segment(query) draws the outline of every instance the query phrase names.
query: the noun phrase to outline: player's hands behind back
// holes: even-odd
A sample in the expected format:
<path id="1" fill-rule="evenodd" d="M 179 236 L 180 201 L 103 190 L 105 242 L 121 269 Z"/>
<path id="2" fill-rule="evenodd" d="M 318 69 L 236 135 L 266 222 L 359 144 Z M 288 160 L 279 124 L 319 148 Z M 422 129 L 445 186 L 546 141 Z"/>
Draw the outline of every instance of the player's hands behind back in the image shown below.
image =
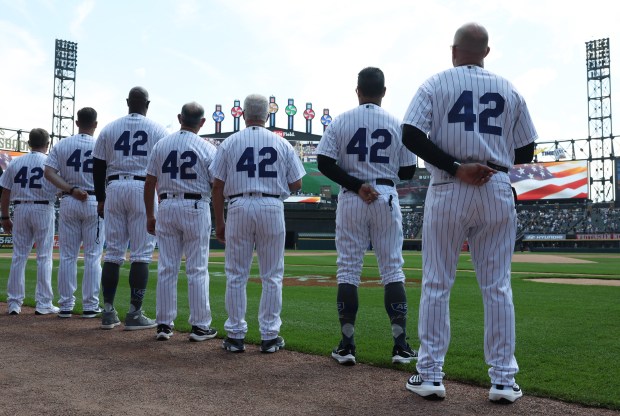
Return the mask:
<path id="1" fill-rule="evenodd" d="M 462 163 L 458 168 L 455 176 L 464 182 L 473 185 L 480 186 L 486 184 L 497 171 L 485 165 L 478 163 Z"/>
<path id="2" fill-rule="evenodd" d="M 366 183 L 362 184 L 362 185 L 358 191 L 358 196 L 368 204 L 372 203 L 373 202 L 378 199 L 379 194 L 370 184 Z"/>

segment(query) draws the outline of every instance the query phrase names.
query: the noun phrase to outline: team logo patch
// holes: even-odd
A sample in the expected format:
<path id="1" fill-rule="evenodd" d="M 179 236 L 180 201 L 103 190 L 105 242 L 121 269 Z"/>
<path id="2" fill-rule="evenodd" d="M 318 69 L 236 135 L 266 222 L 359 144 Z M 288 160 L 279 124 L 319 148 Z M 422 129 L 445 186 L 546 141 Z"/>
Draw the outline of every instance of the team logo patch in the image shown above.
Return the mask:
<path id="1" fill-rule="evenodd" d="M 403 302 L 399 302 L 401 303 L 392 303 L 391 306 L 392 310 L 399 313 L 404 314 L 408 313 L 407 312 L 408 307 L 407 303 Z"/>
<path id="2" fill-rule="evenodd" d="M 337 302 L 337 308 L 338 312 L 342 312 L 344 309 L 344 302 Z"/>

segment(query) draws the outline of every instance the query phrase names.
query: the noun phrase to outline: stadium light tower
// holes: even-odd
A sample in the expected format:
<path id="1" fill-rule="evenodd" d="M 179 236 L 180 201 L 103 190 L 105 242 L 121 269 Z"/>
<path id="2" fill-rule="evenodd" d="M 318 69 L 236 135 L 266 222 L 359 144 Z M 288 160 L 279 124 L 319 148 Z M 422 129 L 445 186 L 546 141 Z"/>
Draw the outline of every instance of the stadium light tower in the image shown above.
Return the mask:
<path id="1" fill-rule="evenodd" d="M 610 56 L 610 47 L 609 38 L 605 38 L 586 42 L 586 60 L 588 95 L 588 149 L 590 165 L 590 197 L 595 203 L 613 200 L 613 171 L 614 147 L 614 137 L 612 131 L 611 93 Z"/>
<path id="2" fill-rule="evenodd" d="M 55 39 L 55 53 L 53 107 L 53 122 L 51 136 L 51 145 L 54 145 L 54 140 L 73 135 L 74 129 L 75 99 L 75 84 L 77 60 L 77 43 L 64 40 Z"/>

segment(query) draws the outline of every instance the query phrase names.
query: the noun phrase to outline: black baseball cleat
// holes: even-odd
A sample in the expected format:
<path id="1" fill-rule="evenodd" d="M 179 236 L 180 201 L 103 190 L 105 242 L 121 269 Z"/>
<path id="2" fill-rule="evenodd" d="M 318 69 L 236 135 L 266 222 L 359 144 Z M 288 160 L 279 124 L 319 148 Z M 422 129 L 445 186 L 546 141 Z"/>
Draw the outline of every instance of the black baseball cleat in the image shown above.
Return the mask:
<path id="1" fill-rule="evenodd" d="M 392 363 L 407 364 L 413 361 L 418 359 L 418 355 L 417 351 L 412 349 L 407 343 L 405 347 L 394 345 L 392 352 Z"/>
<path id="2" fill-rule="evenodd" d="M 72 316 L 72 311 L 70 310 L 60 310 L 57 316 L 60 318 L 71 318 Z"/>
<path id="3" fill-rule="evenodd" d="M 210 328 L 205 330 L 197 326 L 192 326 L 191 332 L 189 336 L 189 340 L 195 342 L 199 342 L 215 338 L 217 334 L 217 330 Z"/>
<path id="4" fill-rule="evenodd" d="M 97 309 L 91 310 L 83 310 L 82 314 L 82 318 L 88 319 L 97 317 L 100 313 L 101 315 L 102 309 L 99 307 L 95 308 Z"/>
<path id="5" fill-rule="evenodd" d="M 284 348 L 285 344 L 284 340 L 281 336 L 277 336 L 276 338 L 268 340 L 261 340 L 260 351 L 263 353 L 273 353 L 279 350 Z"/>
<path id="6" fill-rule="evenodd" d="M 342 342 L 333 350 L 331 355 L 333 359 L 335 359 L 339 364 L 344 365 L 351 366 L 356 364 L 355 351 L 356 353 L 355 346 L 350 344 L 343 347 Z"/>
<path id="7" fill-rule="evenodd" d="M 244 339 L 235 339 L 227 337 L 223 340 L 222 348 L 228 351 L 236 353 L 240 353 L 245 351 Z"/>
<path id="8" fill-rule="evenodd" d="M 159 324 L 157 327 L 156 340 L 161 341 L 166 341 L 170 339 L 173 334 L 172 328 L 170 326 L 163 324 Z"/>

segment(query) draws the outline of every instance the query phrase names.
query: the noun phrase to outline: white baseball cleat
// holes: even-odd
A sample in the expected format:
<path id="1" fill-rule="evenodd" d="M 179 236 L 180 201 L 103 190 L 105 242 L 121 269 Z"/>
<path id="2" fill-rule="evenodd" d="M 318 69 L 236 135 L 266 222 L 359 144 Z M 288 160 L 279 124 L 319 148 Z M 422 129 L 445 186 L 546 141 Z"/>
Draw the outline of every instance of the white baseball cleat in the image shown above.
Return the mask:
<path id="1" fill-rule="evenodd" d="M 35 311 L 35 315 L 37 315 L 58 314 L 60 312 L 59 308 L 53 305 L 48 306 L 50 307 L 36 307 Z"/>
<path id="2" fill-rule="evenodd" d="M 489 400 L 495 402 L 507 402 L 512 403 L 524 395 L 518 384 L 515 383 L 512 387 L 501 385 L 492 385 L 492 386 L 489 392 Z"/>
<path id="3" fill-rule="evenodd" d="M 446 396 L 446 392 L 445 387 L 442 382 L 424 381 L 419 374 L 415 374 L 410 377 L 407 382 L 406 385 L 407 390 L 411 391 L 427 399 L 436 399 L 443 400 Z"/>

